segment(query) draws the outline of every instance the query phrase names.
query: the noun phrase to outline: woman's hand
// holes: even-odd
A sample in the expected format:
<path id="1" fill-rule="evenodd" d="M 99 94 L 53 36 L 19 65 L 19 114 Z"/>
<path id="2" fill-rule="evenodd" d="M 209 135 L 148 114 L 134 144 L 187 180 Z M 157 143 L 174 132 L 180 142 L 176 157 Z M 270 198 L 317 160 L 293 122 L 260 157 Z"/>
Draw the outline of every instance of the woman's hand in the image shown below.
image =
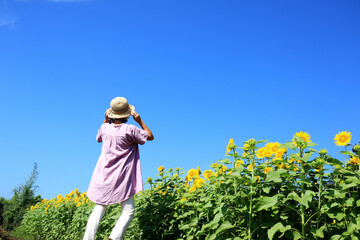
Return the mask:
<path id="1" fill-rule="evenodd" d="M 155 138 L 154 137 L 151 131 L 142 120 L 139 114 L 133 110 L 132 112 L 131 110 L 131 115 L 132 115 L 134 120 L 140 125 L 142 129 L 146 131 L 148 133 L 148 137 L 147 140 L 151 141 Z"/>
<path id="2" fill-rule="evenodd" d="M 108 114 L 110 113 L 111 109 L 110 108 L 106 110 L 105 114 L 105 118 L 104 123 L 108 123 L 109 121 Z"/>
<path id="3" fill-rule="evenodd" d="M 131 110 L 131 115 L 132 115 L 134 120 L 139 123 L 141 120 L 141 118 L 139 114 L 133 110 L 132 112 Z"/>

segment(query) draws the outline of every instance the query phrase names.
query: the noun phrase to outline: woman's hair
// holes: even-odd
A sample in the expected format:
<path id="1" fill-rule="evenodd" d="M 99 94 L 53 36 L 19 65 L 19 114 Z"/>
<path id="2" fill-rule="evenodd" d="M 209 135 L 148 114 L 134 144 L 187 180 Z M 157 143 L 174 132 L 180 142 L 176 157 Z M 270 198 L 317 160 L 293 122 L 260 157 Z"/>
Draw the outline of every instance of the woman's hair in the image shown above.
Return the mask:
<path id="1" fill-rule="evenodd" d="M 122 121 L 120 122 L 125 123 L 129 120 L 126 118 L 117 119 L 113 118 L 109 118 L 109 122 L 110 124 L 115 122 L 117 120 Z"/>

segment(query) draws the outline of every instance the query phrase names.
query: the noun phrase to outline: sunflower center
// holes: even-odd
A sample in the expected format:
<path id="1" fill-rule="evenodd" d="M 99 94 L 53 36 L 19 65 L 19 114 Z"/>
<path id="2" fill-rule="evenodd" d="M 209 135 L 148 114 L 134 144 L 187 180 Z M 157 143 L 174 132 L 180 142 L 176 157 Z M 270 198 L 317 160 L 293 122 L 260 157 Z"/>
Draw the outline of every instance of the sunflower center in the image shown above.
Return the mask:
<path id="1" fill-rule="evenodd" d="M 339 137 L 339 141 L 341 142 L 345 142 L 347 139 L 348 138 L 344 135 L 343 135 Z"/>

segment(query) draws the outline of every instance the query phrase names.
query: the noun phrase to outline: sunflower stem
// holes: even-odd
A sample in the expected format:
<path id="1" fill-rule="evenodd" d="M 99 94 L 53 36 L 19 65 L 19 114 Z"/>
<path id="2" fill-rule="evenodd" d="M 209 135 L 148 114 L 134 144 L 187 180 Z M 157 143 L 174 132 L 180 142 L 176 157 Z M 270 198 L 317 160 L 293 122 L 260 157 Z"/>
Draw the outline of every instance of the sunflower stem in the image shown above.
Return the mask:
<path id="1" fill-rule="evenodd" d="M 304 183 L 305 179 L 304 172 L 305 174 L 304 167 L 304 163 L 302 157 L 303 159 L 303 151 L 302 147 L 300 147 L 300 151 L 301 165 L 301 196 L 303 199 L 304 195 Z M 302 231 L 302 239 L 306 239 L 305 236 L 305 212 L 304 205 L 301 204 L 301 219 L 302 225 L 301 223 Z"/>
<path id="2" fill-rule="evenodd" d="M 252 166 L 252 171 L 250 187 L 250 198 L 249 215 L 249 220 L 248 235 L 248 239 L 251 240 L 251 236 L 252 218 L 252 213 L 253 197 L 252 198 L 253 190 L 253 182 L 255 166 L 255 153 L 253 148 L 252 152 L 253 151 L 251 162 Z"/>
<path id="3" fill-rule="evenodd" d="M 346 154 L 344 154 L 345 160 L 345 164 L 344 165 L 346 169 L 347 166 L 347 159 Z M 345 153 L 346 151 L 347 146 L 345 144 Z"/>
<path id="4" fill-rule="evenodd" d="M 323 166 L 324 165 L 320 165 L 320 169 L 319 173 L 320 173 L 319 181 L 319 185 L 318 200 L 318 205 L 317 220 L 316 222 L 317 226 L 317 230 L 319 229 L 319 225 L 321 213 L 320 214 L 321 204 L 321 200 L 322 184 L 322 176 L 323 170 L 321 169 Z M 316 234 L 316 239 L 318 239 L 318 237 Z"/>
<path id="5" fill-rule="evenodd" d="M 237 194 L 237 181 L 235 177 L 234 179 L 234 189 L 235 197 Z M 233 158 L 234 156 L 234 161 L 233 166 L 234 164 L 234 170 L 236 166 L 236 152 L 234 147 L 233 150 L 234 155 Z"/>

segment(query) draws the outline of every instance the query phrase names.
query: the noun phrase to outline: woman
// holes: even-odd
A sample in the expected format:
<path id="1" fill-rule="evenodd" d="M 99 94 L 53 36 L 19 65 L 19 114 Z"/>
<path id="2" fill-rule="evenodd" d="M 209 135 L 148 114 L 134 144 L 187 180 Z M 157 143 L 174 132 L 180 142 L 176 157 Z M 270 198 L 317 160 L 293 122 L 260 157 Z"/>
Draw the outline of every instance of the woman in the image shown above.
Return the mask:
<path id="1" fill-rule="evenodd" d="M 117 203 L 121 203 L 121 215 L 116 224 L 108 240 L 121 240 L 134 215 L 134 195 L 143 190 L 139 150 L 138 144 L 142 145 L 148 140 L 150 141 L 154 139 L 153 134 L 140 117 L 133 106 L 128 104 L 128 101 L 122 97 L 117 97 L 112 100 L 110 104 L 111 108 L 106 111 L 105 116 L 105 120 L 98 132 L 97 137 L 97 142 L 103 142 L 102 151 L 93 174 L 88 191 L 88 198 L 96 204 L 89 218 L 83 240 L 94 240 L 99 223 L 104 215 L 108 205 Z M 131 114 L 134 120 L 139 124 L 142 129 L 126 123 Z"/>

